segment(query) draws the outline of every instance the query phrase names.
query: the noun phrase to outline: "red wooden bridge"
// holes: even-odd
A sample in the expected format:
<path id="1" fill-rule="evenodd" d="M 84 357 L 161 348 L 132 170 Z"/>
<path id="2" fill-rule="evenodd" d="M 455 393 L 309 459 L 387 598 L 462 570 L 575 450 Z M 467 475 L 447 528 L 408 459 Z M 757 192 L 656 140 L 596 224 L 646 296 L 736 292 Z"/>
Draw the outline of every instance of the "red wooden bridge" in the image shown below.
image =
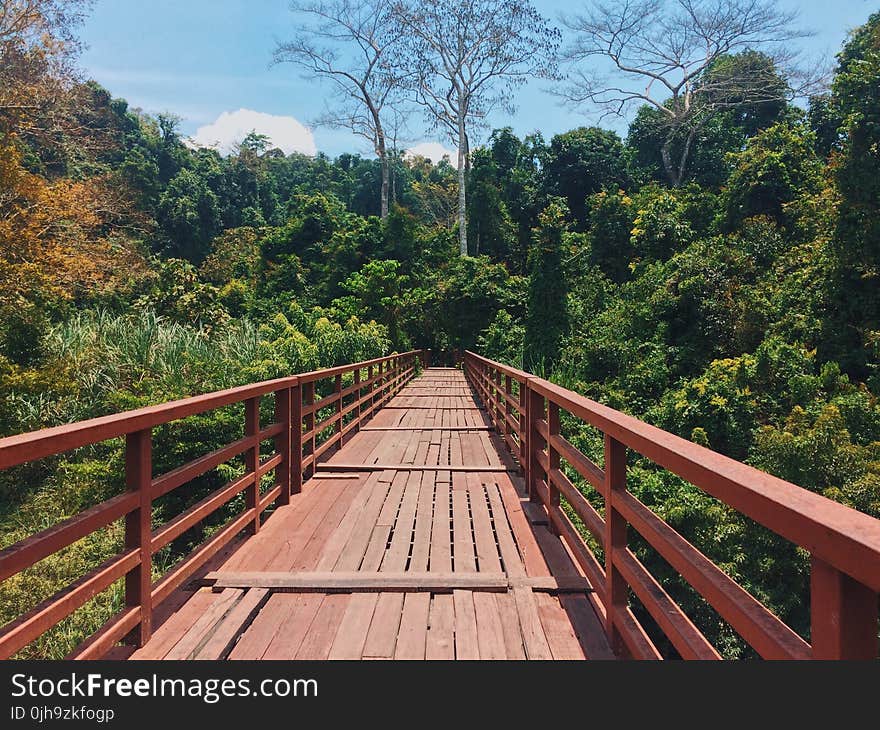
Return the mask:
<path id="1" fill-rule="evenodd" d="M 126 440 L 126 491 L 0 552 L 0 577 L 3 581 L 117 520 L 125 520 L 124 548 L 92 571 L 0 630 L 0 656 L 9 658 L 103 591 L 124 580 L 125 606 L 76 650 L 70 658 L 235 659 L 564 659 L 661 658 L 656 644 L 632 610 L 630 596 L 636 597 L 679 656 L 715 660 L 718 652 L 628 546 L 628 534 L 639 533 L 759 655 L 768 658 L 877 658 L 880 578 L 880 521 L 646 424 L 529 374 L 467 352 L 462 368 L 427 368 L 427 353 L 417 351 L 275 380 L 0 440 L 0 469 L 124 436 Z M 626 455 L 630 448 L 809 552 L 811 556 L 811 622 L 809 644 L 627 490 Z M 243 436 L 168 473 L 153 474 L 152 431 L 173 421 L 243 403 Z M 153 503 L 209 471 L 242 456 L 244 472 L 162 524 L 153 524 Z M 241 493 L 243 507 L 172 568 L 158 576 L 155 554 L 223 509 L 227 514 Z M 602 431 L 605 441 L 604 463 L 596 465 L 561 435 L 562 412 Z M 588 482 L 603 496 L 605 508 L 597 510 L 571 480 Z M 602 563 L 587 544 L 602 547 Z M 589 544 L 569 515 L 591 536 Z"/>

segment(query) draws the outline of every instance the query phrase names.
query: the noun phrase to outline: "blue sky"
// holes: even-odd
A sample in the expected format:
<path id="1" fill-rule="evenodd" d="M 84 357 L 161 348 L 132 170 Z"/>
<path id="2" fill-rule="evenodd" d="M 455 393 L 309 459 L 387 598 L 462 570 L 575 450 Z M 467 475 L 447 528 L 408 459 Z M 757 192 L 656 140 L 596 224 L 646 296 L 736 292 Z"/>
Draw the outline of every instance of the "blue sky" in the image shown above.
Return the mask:
<path id="1" fill-rule="evenodd" d="M 295 19 L 286 0 L 98 0 L 80 35 L 88 46 L 81 60 L 86 72 L 116 95 L 149 112 L 171 112 L 182 118 L 182 131 L 189 136 L 227 112 L 217 129 L 229 130 L 231 124 L 250 125 L 253 119 L 266 120 L 267 116 L 229 115 L 241 109 L 269 115 L 291 116 L 306 126 L 323 111 L 321 87 L 300 78 L 294 67 L 268 65 L 275 42 L 289 35 Z M 802 24 L 817 34 L 803 41 L 807 54 L 832 56 L 840 47 L 848 30 L 863 23 L 877 5 L 866 0 L 779 0 L 779 5 L 800 8 Z M 596 121 L 586 111 L 578 112 L 564 108 L 544 91 L 545 82 L 532 82 L 517 94 L 518 111 L 512 118 L 499 112 L 490 120 L 493 127 L 510 125 L 519 136 L 540 129 L 548 140 L 553 134 Z M 316 128 L 311 131 L 316 148 L 332 156 L 348 151 L 369 152 L 363 141 L 344 131 Z M 536 0 L 537 9 L 555 20 L 560 11 L 570 11 L 580 6 L 564 0 Z M 413 142 L 435 141 L 430 133 L 422 133 L 421 119 L 414 118 Z M 606 121 L 605 125 L 625 130 L 625 123 Z M 296 129 L 292 136 L 309 136 L 307 129 Z"/>

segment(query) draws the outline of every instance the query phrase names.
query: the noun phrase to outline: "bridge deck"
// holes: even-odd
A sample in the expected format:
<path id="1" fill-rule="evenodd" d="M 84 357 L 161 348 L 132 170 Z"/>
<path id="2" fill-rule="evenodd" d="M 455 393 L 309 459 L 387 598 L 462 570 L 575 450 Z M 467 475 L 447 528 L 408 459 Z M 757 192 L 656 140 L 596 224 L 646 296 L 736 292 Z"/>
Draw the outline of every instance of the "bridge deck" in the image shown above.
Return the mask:
<path id="1" fill-rule="evenodd" d="M 430 368 L 404 388 L 336 453 L 319 465 L 313 477 L 253 535 L 218 557 L 201 587 L 191 585 L 168 600 L 151 640 L 130 658 L 329 659 L 389 658 L 406 659 L 558 659 L 613 658 L 586 582 L 560 540 L 546 526 L 546 512 L 524 500 L 515 467 L 459 369 Z"/>

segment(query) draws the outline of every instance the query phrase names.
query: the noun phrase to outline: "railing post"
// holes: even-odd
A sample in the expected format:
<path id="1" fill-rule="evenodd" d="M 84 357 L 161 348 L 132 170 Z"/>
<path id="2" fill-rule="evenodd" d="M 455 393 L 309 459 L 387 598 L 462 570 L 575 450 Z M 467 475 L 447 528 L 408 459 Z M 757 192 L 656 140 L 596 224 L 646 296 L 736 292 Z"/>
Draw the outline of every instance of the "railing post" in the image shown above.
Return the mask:
<path id="1" fill-rule="evenodd" d="M 811 640 L 814 659 L 876 660 L 878 655 L 878 594 L 813 555 L 811 559 Z"/>
<path id="2" fill-rule="evenodd" d="M 290 443 L 291 449 L 290 473 L 291 493 L 298 493 L 302 492 L 303 474 L 302 462 L 303 458 L 303 441 L 302 437 L 303 431 L 303 417 L 302 412 L 303 406 L 302 386 L 298 383 L 290 389 L 291 411 Z"/>
<path id="3" fill-rule="evenodd" d="M 305 432 L 310 435 L 306 441 L 308 449 L 305 455 L 312 455 L 313 460 L 307 468 L 304 477 L 306 479 L 315 473 L 316 467 L 314 460 L 316 437 L 314 431 L 316 420 L 316 415 L 314 410 L 315 396 L 315 381 L 310 381 L 304 385 L 303 390 L 304 406 L 308 408 L 309 412 L 305 417 Z"/>
<path id="4" fill-rule="evenodd" d="M 353 431 L 356 433 L 360 431 L 362 412 L 362 405 L 361 401 L 362 393 L 362 387 L 360 386 L 361 380 L 361 368 L 357 368 L 354 372 L 354 384 L 357 386 L 354 391 L 357 404 L 355 411 L 356 424 Z"/>
<path id="5" fill-rule="evenodd" d="M 284 427 L 283 431 L 275 437 L 275 451 L 282 455 L 282 461 L 275 470 L 276 480 L 281 487 L 281 491 L 277 503 L 283 505 L 290 503 L 291 475 L 291 432 L 292 428 L 291 413 L 291 391 L 289 387 L 275 392 L 275 412 L 274 419 L 276 423 L 282 423 Z"/>
<path id="6" fill-rule="evenodd" d="M 505 399 L 504 408 L 505 420 L 504 431 L 505 435 L 510 436 L 512 432 L 512 428 L 509 419 L 512 418 L 512 409 L 509 398 L 512 397 L 512 381 L 510 375 L 504 374 L 504 387 Z"/>
<path id="7" fill-rule="evenodd" d="M 341 450 L 342 446 L 342 413 L 343 409 L 342 386 L 342 375 L 338 374 L 335 379 L 336 409 L 335 437 L 337 440 L 337 446 L 336 451 Z"/>
<path id="8" fill-rule="evenodd" d="M 246 510 L 255 509 L 254 518 L 249 530 L 253 535 L 260 530 L 260 519 L 259 502 L 260 498 L 259 449 L 260 445 L 257 439 L 254 443 L 245 453 L 246 471 L 254 474 L 254 482 L 246 489 Z M 245 435 L 257 437 L 260 427 L 260 398 L 256 397 L 245 400 Z"/>
<path id="9" fill-rule="evenodd" d="M 540 492 L 540 480 L 539 476 L 542 470 L 540 462 L 541 454 L 545 445 L 544 439 L 538 430 L 537 423 L 545 417 L 545 403 L 544 396 L 529 387 L 528 396 L 528 418 L 529 422 L 528 433 L 528 464 L 527 477 L 530 501 L 540 503 L 542 500 Z"/>
<path id="10" fill-rule="evenodd" d="M 626 489 L 626 446 L 605 433 L 605 496 L 605 537 L 604 542 L 606 581 L 606 632 L 609 643 L 616 653 L 621 654 L 625 651 L 621 635 L 615 624 L 615 614 L 620 611 L 625 611 L 628 605 L 627 586 L 625 580 L 616 567 L 614 560 L 614 552 L 618 549 L 624 550 L 627 546 L 627 526 L 624 518 L 614 507 L 615 496 Z"/>
<path id="11" fill-rule="evenodd" d="M 548 433 L 546 463 L 546 470 L 548 493 L 548 511 L 560 506 L 560 493 L 552 479 L 552 472 L 560 467 L 560 455 L 553 446 L 553 437 L 560 435 L 560 415 L 559 406 L 548 398 L 547 420 L 548 426 Z M 551 519 L 549 524 L 552 531 L 558 534 L 555 524 Z"/>
<path id="12" fill-rule="evenodd" d="M 139 507 L 125 516 L 125 549 L 139 549 L 141 563 L 125 575 L 125 602 L 127 607 L 140 607 L 139 623 L 130 639 L 138 646 L 143 646 L 152 636 L 152 602 L 151 589 L 152 547 L 151 543 L 152 435 L 151 428 L 126 434 L 126 485 L 128 490 L 139 492 Z"/>
<path id="13" fill-rule="evenodd" d="M 527 447 L 528 440 L 527 425 L 527 397 L 528 389 L 525 382 L 520 382 L 519 387 L 519 456 L 520 472 L 524 475 L 526 474 L 528 454 Z"/>
<path id="14" fill-rule="evenodd" d="M 378 363 L 376 370 L 377 379 L 374 385 L 372 403 L 374 411 L 378 400 L 376 399 L 381 399 L 381 390 L 383 383 L 383 377 L 385 360 L 383 360 Z M 380 404 L 381 400 L 379 400 Z"/>

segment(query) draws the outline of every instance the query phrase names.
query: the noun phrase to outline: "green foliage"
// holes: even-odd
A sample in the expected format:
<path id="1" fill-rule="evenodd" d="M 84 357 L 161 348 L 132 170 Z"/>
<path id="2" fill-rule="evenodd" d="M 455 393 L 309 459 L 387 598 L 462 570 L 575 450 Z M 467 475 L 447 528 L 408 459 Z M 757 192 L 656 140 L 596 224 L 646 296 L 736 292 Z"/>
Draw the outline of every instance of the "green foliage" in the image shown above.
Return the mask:
<path id="1" fill-rule="evenodd" d="M 627 179 L 624 151 L 622 141 L 615 133 L 595 127 L 582 127 L 575 130 L 554 136 L 546 153 L 544 163 L 545 189 L 548 194 L 564 197 L 574 220 L 581 229 L 586 225 L 587 214 L 586 203 L 588 196 L 609 187 L 615 188 L 626 185 Z"/>
<path id="2" fill-rule="evenodd" d="M 817 193 L 821 182 L 820 163 L 814 152 L 815 142 L 813 134 L 803 125 L 779 123 L 763 131 L 749 141 L 744 151 L 735 155 L 735 162 L 724 195 L 727 225 L 732 228 L 746 218 L 761 215 L 769 217 L 781 224 L 791 227 L 792 218 L 788 210 L 791 204 L 802 197 Z"/>
<path id="3" fill-rule="evenodd" d="M 529 253 L 529 266 L 530 272 L 524 342 L 524 364 L 527 370 L 536 371 L 550 370 L 558 359 L 561 340 L 568 327 L 567 314 L 567 289 L 562 263 L 563 237 L 567 227 L 568 210 L 561 199 L 551 201 L 539 218 L 539 226 L 534 233 L 533 246 Z"/>
<path id="4" fill-rule="evenodd" d="M 350 292 L 351 296 L 335 300 L 332 307 L 346 317 L 355 317 L 359 314 L 377 321 L 385 326 L 390 335 L 392 347 L 400 351 L 410 350 L 408 337 L 404 330 L 404 322 L 406 303 L 404 293 L 407 283 L 407 278 L 399 273 L 401 266 L 400 262 L 395 260 L 372 261 L 364 265 L 361 270 L 352 274 L 342 285 L 343 289 Z"/>

